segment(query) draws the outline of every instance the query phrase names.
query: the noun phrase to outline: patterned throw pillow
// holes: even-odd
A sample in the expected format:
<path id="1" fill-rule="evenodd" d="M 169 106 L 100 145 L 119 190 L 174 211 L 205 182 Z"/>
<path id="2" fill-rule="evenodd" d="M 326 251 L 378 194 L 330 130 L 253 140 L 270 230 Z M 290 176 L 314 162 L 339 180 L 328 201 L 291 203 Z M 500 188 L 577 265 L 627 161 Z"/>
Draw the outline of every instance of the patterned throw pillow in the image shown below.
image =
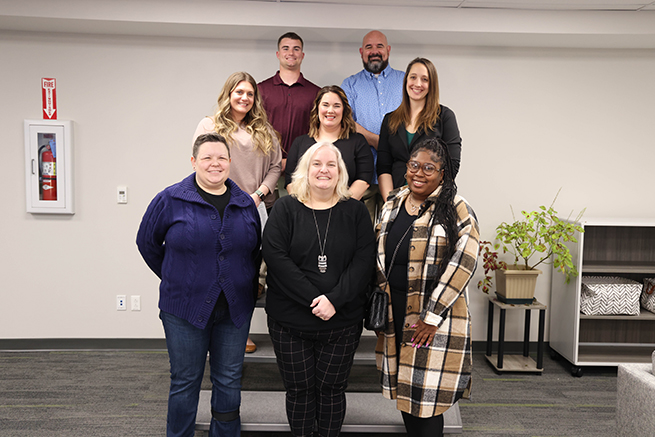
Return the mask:
<path id="1" fill-rule="evenodd" d="M 644 282 L 640 300 L 643 307 L 649 311 L 655 313 L 655 278 L 644 278 Z"/>
<path id="2" fill-rule="evenodd" d="M 581 312 L 586 315 L 639 315 L 640 311 L 639 299 L 641 294 L 642 286 L 639 282 L 624 278 L 619 277 L 587 276 L 582 276 L 581 304 Z"/>

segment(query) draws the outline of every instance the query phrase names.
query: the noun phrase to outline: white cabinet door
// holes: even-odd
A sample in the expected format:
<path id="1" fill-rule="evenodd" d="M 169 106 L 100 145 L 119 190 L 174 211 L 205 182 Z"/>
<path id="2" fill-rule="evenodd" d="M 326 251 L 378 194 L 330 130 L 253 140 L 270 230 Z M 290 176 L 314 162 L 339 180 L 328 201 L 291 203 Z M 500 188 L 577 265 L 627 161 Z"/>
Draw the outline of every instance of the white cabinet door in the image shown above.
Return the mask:
<path id="1" fill-rule="evenodd" d="M 59 120 L 25 120 L 24 124 L 25 138 L 26 176 L 26 210 L 31 213 L 74 214 L 73 204 L 72 133 L 72 122 Z"/>

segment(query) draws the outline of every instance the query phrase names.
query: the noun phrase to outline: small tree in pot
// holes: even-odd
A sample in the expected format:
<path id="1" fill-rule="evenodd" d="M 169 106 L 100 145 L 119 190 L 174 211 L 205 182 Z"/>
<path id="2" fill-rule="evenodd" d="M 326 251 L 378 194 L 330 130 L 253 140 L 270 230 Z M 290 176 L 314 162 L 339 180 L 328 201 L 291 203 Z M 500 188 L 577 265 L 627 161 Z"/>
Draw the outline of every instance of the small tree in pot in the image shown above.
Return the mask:
<path id="1" fill-rule="evenodd" d="M 498 293 L 501 300 L 511 303 L 530 303 L 533 298 L 537 275 L 542 272 L 535 268 L 543 263 L 552 263 L 554 267 L 566 276 L 567 283 L 578 274 L 577 268 L 572 262 L 572 257 L 565 243 L 576 242 L 575 232 L 585 232 L 578 223 L 585 211 L 584 208 L 573 221 L 560 219 L 553 207 L 556 197 L 550 207 L 540 206 L 538 210 L 529 212 L 522 211 L 522 219 L 516 220 L 512 209 L 513 223 L 502 222 L 496 229 L 498 243 L 494 244 L 488 241 L 480 241 L 480 248 L 485 276 L 477 285 L 483 292 L 488 293 L 492 286 L 492 278 L 490 272 L 496 272 Z M 508 293 L 506 282 L 510 276 L 525 278 L 521 280 L 533 289 L 528 293 L 521 292 L 515 298 L 512 292 Z M 502 247 L 503 254 L 508 252 L 514 256 L 514 262 L 511 266 L 499 259 L 499 251 Z M 524 279 L 531 275 L 532 279 Z"/>

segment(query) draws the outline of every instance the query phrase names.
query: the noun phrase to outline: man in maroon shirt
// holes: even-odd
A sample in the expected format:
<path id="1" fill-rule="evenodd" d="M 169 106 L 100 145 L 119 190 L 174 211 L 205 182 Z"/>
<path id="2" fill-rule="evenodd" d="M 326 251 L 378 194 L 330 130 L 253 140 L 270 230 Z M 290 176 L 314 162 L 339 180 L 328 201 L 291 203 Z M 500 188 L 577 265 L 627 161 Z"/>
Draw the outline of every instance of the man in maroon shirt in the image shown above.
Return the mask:
<path id="1" fill-rule="evenodd" d="M 284 189 L 284 174 L 287 153 L 294 139 L 299 136 L 308 133 L 310 113 L 315 98 L 320 88 L 304 78 L 300 70 L 302 61 L 304 57 L 302 37 L 293 32 L 287 32 L 278 39 L 278 48 L 276 55 L 279 61 L 279 71 L 273 76 L 259 83 L 258 86 L 269 121 L 275 129 L 281 136 L 281 144 L 283 151 L 281 184 L 278 184 L 278 192 L 280 196 L 287 193 Z"/>
<path id="2" fill-rule="evenodd" d="M 288 151 L 294 139 L 299 136 L 309 132 L 309 119 L 314 100 L 320 88 L 304 78 L 300 70 L 301 64 L 304 57 L 302 37 L 293 32 L 287 32 L 278 39 L 276 55 L 279 61 L 279 71 L 273 76 L 259 83 L 258 88 L 270 123 L 281 136 L 280 142 L 283 154 L 282 163 L 282 172 L 277 185 L 278 198 L 287 194 L 285 187 L 285 169 Z M 266 267 L 263 263 L 259 280 L 262 290 L 265 283 Z M 256 351 L 256 346 L 249 337 L 245 352 L 252 352 Z"/>

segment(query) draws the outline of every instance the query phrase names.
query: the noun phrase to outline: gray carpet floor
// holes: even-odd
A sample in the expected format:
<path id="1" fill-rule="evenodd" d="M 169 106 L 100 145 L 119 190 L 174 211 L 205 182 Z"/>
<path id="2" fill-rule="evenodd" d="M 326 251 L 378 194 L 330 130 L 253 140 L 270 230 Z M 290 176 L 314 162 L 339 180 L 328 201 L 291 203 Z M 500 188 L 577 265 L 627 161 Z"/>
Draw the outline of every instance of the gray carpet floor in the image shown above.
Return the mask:
<path id="1" fill-rule="evenodd" d="M 165 351 L 107 351 L 18 352 L 0 352 L 0 437 L 106 436 L 165 436 L 166 406 L 169 379 L 167 355 Z M 589 368 L 582 378 L 571 377 L 568 364 L 545 357 L 543 374 L 496 374 L 481 354 L 474 354 L 474 366 L 472 399 L 459 402 L 465 436 L 616 436 L 616 368 Z M 244 378 L 244 389 L 263 386 L 280 387 L 273 367 L 247 363 Z M 369 391 L 375 388 L 374 366 L 361 366 L 354 373 L 351 389 Z M 249 437 L 287 436 L 282 433 L 243 433 Z M 207 380 L 202 388 L 210 388 Z"/>

